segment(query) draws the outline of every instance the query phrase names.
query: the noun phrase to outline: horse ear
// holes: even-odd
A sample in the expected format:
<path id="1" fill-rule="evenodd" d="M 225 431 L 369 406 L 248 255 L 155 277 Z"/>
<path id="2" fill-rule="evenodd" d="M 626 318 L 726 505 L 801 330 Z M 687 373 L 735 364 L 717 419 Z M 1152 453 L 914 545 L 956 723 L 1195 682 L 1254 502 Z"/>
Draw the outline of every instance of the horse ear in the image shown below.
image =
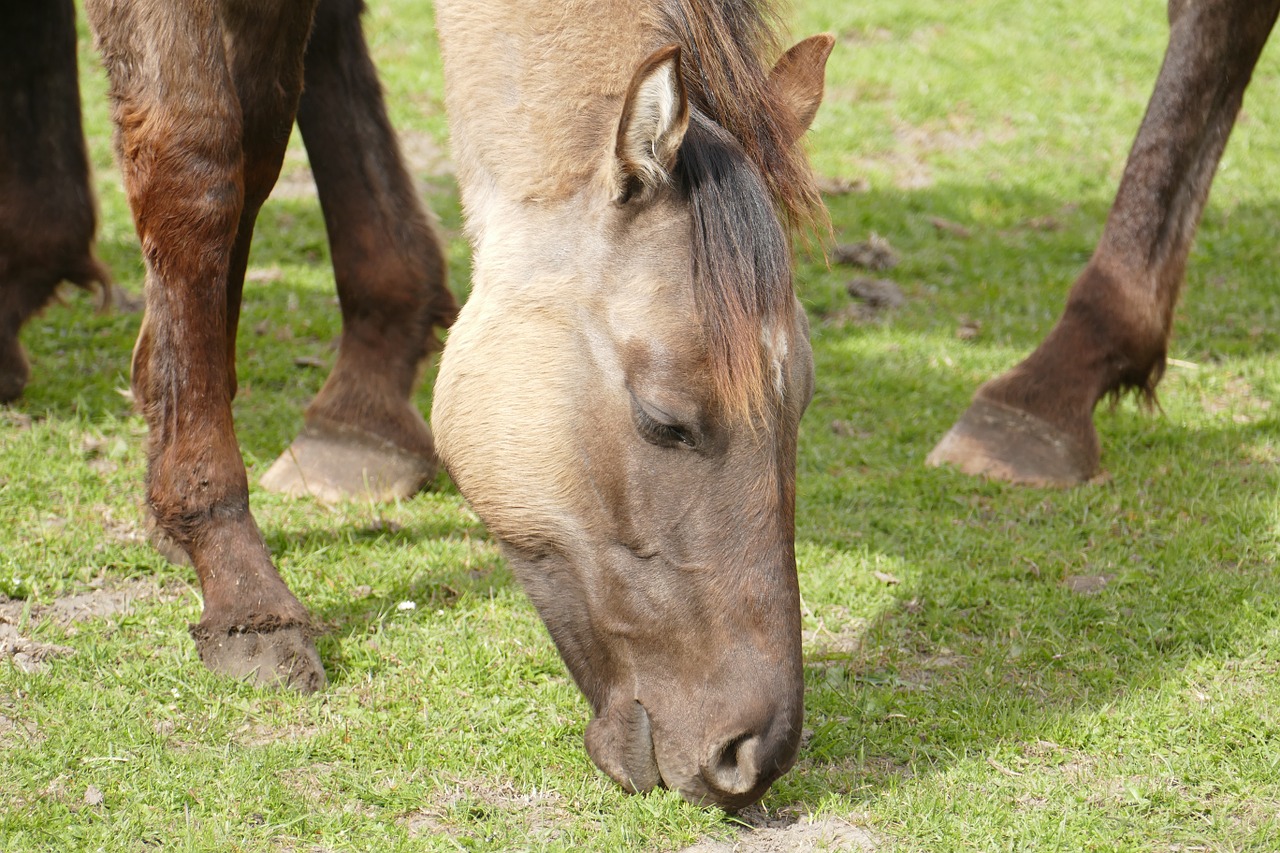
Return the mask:
<path id="1" fill-rule="evenodd" d="M 681 56 L 679 45 L 668 45 L 652 54 L 638 67 L 628 88 L 617 133 L 615 152 L 619 178 L 617 192 L 622 200 L 653 189 L 665 182 L 676 161 L 676 157 L 689 123 L 689 105 L 681 71 Z"/>
<path id="2" fill-rule="evenodd" d="M 829 34 L 820 34 L 806 39 L 793 46 L 778 60 L 770 75 L 770 83 L 785 105 L 789 106 L 795 118 L 793 144 L 809 128 L 816 114 L 824 94 L 825 65 L 835 44 L 835 38 Z"/>

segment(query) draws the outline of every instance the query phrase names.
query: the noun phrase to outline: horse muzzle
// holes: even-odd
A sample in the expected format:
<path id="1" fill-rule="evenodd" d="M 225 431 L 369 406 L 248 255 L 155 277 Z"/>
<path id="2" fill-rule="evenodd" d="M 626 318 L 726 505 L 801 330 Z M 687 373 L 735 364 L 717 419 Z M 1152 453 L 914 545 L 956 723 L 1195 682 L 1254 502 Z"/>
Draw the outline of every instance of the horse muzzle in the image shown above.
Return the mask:
<path id="1" fill-rule="evenodd" d="M 657 742 L 651 717 L 640 701 L 632 700 L 612 708 L 589 723 L 585 738 L 586 749 L 595 763 L 629 793 L 644 793 L 660 786 L 677 790 L 686 800 L 699 805 L 715 805 L 732 812 L 758 801 L 776 779 L 793 765 L 800 741 L 802 705 L 771 715 L 754 725 L 734 725 L 698 743 Z"/>

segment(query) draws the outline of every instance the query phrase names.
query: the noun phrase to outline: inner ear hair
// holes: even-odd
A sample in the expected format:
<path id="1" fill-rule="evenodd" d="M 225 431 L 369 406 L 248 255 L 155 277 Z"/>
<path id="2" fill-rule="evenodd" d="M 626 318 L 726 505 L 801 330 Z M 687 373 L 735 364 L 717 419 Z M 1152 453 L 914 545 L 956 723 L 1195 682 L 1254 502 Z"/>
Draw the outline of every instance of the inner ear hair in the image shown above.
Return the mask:
<path id="1" fill-rule="evenodd" d="M 655 51 L 637 69 L 628 88 L 619 122 L 615 146 L 618 180 L 617 195 L 621 203 L 645 195 L 668 181 L 689 121 L 689 105 L 682 75 L 680 47 L 672 44 Z"/>

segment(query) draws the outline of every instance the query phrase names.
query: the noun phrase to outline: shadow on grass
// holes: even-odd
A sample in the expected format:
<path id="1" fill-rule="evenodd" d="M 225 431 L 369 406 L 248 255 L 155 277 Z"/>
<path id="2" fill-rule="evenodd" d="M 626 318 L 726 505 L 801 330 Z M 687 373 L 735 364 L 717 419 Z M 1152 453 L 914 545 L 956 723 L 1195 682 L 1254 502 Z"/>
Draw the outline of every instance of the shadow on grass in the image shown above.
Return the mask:
<path id="1" fill-rule="evenodd" d="M 1068 285 L 1090 255 L 1109 202 L 1062 200 L 1024 187 L 939 185 L 913 191 L 883 190 L 829 198 L 837 241 L 858 241 L 873 231 L 887 238 L 902 255 L 902 265 L 885 275 L 900 282 L 915 299 L 910 322 L 950 328 L 962 317 L 979 321 L 984 338 L 1028 352 L 1044 335 L 1061 309 Z M 247 283 L 238 347 L 241 388 L 288 398 L 289 411 L 299 413 L 322 383 L 326 370 L 299 369 L 293 360 L 302 355 L 332 363 L 331 347 L 340 330 L 322 216 L 315 199 L 272 199 L 260 218 L 250 262 L 252 270 L 288 269 L 282 279 Z M 1280 204 L 1219 209 L 1209 205 L 1194 254 L 1174 350 L 1196 358 L 1212 358 L 1216 354 L 1273 353 L 1280 349 L 1280 304 L 1251 278 L 1274 261 L 1272 226 L 1280 217 Z M 19 410 L 62 416 L 73 412 L 128 411 L 116 390 L 128 385 L 129 357 L 141 318 L 136 315 L 95 316 L 80 299 L 74 312 L 55 306 L 28 324 L 22 339 L 33 359 L 33 379 Z M 843 282 L 860 272 L 811 262 L 801 264 L 801 297 L 819 318 L 843 300 Z M 140 293 L 142 273 L 136 240 L 132 234 L 100 244 L 98 253 L 112 264 L 117 278 L 132 293 Z M 467 289 L 469 256 L 461 239 L 449 240 L 451 284 L 459 293 Z M 456 195 L 442 192 L 428 201 L 445 215 L 447 235 L 461 228 Z M 252 445 L 252 414 L 240 404 L 241 418 Z M 938 228 L 938 220 L 967 230 L 965 238 Z M 261 453 L 277 453 L 285 446 L 263 443 Z M 972 210 L 983 210 L 985 225 L 974 225 Z M 308 287 L 289 278 L 297 273 L 308 279 Z"/>
<path id="2" fill-rule="evenodd" d="M 426 620 L 505 591 L 516 583 L 505 563 L 489 545 L 484 527 L 477 521 L 442 516 L 438 507 L 432 512 L 413 513 L 414 498 L 400 504 L 394 523 L 372 507 L 374 518 L 325 525 L 312 520 L 300 530 L 276 523 L 264 525 L 263 532 L 269 547 L 278 555 L 290 554 L 289 559 L 306 561 L 314 554 L 350 552 L 355 560 L 382 564 L 378 570 L 360 571 L 377 587 L 358 587 L 336 596 L 324 596 L 324 604 L 304 601 L 321 633 L 315 643 L 333 683 L 343 683 L 348 672 L 348 647 L 375 632 L 388 618 Z M 453 491 L 444 474 L 439 475 L 433 492 Z M 466 548 L 472 556 L 462 559 L 445 551 Z M 470 542 L 484 543 L 478 550 L 470 551 Z M 306 572 L 305 566 L 295 566 L 294 571 Z"/>
<path id="3" fill-rule="evenodd" d="M 887 277 L 900 284 L 914 303 L 905 311 L 908 323 L 951 329 L 959 317 L 979 322 L 982 332 L 975 344 L 992 341 L 1013 347 L 1024 355 L 1043 339 L 1062 310 L 1069 287 L 1092 254 L 1111 203 L 1110 187 L 1091 198 L 1062 198 L 1038 192 L 1029 186 L 938 185 L 912 191 L 892 190 L 850 194 L 827 199 L 837 243 L 864 241 L 872 231 L 887 239 L 897 251 L 900 265 L 884 273 L 837 266 L 826 272 L 822 263 L 801 264 L 800 298 L 818 318 L 833 311 L 844 301 L 843 284 L 855 276 Z M 1280 351 L 1280 307 L 1271 273 L 1277 258 L 1273 233 L 1280 210 L 1280 201 L 1257 204 L 1220 204 L 1211 196 L 1191 254 L 1171 354 L 1198 360 Z"/>
<path id="4" fill-rule="evenodd" d="M 1259 496 L 1275 494 L 1277 474 L 1265 464 L 1243 461 L 1241 449 L 1274 433 L 1274 423 L 1189 429 L 1126 410 L 1098 416 L 1112 483 L 1064 492 L 1013 489 L 922 468 L 923 455 L 961 412 L 981 377 L 932 364 L 922 348 L 898 353 L 851 346 L 875 331 L 818 327 L 814 333 L 819 388 L 802 437 L 798 539 L 848 563 L 875 556 L 899 567 L 900 582 L 887 597 L 862 579 L 860 597 L 842 602 L 843 580 L 812 572 L 801 580 L 808 603 L 868 619 L 855 651 L 810 662 L 807 678 L 812 737 L 800 765 L 782 784 L 779 796 L 813 804 L 830 790 L 850 795 L 892 777 L 927 772 L 999 743 L 1037 739 L 1063 717 L 1097 711 L 1130 692 L 1169 682 L 1196 658 L 1250 642 L 1241 619 L 1280 596 L 1257 533 L 1273 523 Z M 1106 206 L 1095 202 L 1077 210 L 1025 189 L 936 186 L 925 190 L 846 196 L 831 203 L 842 240 L 862 239 L 871 230 L 888 237 L 905 259 L 889 276 L 902 283 L 914 302 L 886 324 L 941 332 L 935 352 L 963 314 L 982 322 L 983 335 L 967 344 L 974 352 L 1029 351 L 1057 317 L 1068 285 L 1090 252 Z M 251 453 L 269 460 L 284 447 L 324 373 L 295 366 L 299 343 L 323 349 L 337 332 L 337 308 L 315 288 L 283 280 L 247 293 L 238 415 L 242 442 Z M 1276 307 L 1254 272 L 1273 251 L 1279 204 L 1208 212 L 1178 327 L 1197 359 L 1238 352 L 1273 354 L 1280 348 Z M 60 419 L 129 411 L 117 393 L 139 321 L 136 316 L 97 317 L 80 302 L 72 313 L 55 306 L 23 335 L 36 363 L 33 383 L 17 410 Z M 370 598 L 346 600 L 315 614 L 334 630 L 320 642 L 331 672 L 342 668 L 342 644 L 400 601 L 422 598 L 435 609 L 512 581 L 501 568 L 482 578 L 451 572 L 411 576 Z M 310 275 L 328 281 L 322 222 L 312 202 L 297 201 L 263 219 L 252 265 L 297 264 L 302 252 Z M 849 269 L 818 272 L 809 264 L 801 295 L 817 313 L 836 310 Z M 962 239 L 931 224 L 937 216 L 970 229 L 965 212 L 994 204 L 1007 207 L 1007 224 Z M 248 341 L 253 325 L 285 315 L 306 319 L 316 331 L 289 341 Z M 313 553 L 339 541 L 375 540 L 379 531 L 305 534 L 293 547 Z M 457 532 L 430 522 L 403 533 L 406 546 Z M 1076 578 L 1105 578 L 1095 592 L 1078 591 Z M 1222 530 L 1238 531 L 1239 542 L 1205 541 Z M 281 234 L 279 216 L 292 216 L 297 234 Z M 830 423 L 841 420 L 854 437 L 833 436 Z M 1056 217 L 1052 229 L 1025 224 L 1043 216 Z M 103 257 L 120 257 L 127 245 L 104 247 Z"/>
<path id="5" fill-rule="evenodd" d="M 1259 418 L 1242 424 L 1221 413 L 1206 426 L 1187 428 L 1160 414 L 1139 413 L 1130 405 L 1097 414 L 1109 482 L 1067 490 L 1024 489 L 969 479 L 949 470 L 926 470 L 922 458 L 967 402 L 972 389 L 954 370 L 919 370 L 908 342 L 862 358 L 848 375 L 823 385 L 805 424 L 809 441 L 801 452 L 797 540 L 813 556 L 800 581 L 806 602 L 834 633 L 816 638 L 806 668 L 809 740 L 798 766 L 781 784 L 772 802 L 811 811 L 831 792 L 863 802 L 900 780 L 947 769 L 963 759 L 1078 737 L 1057 747 L 1087 749 L 1087 737 L 1066 723 L 1105 712 L 1134 694 L 1185 684 L 1188 667 L 1201 660 L 1248 656 L 1261 643 L 1259 623 L 1280 617 L 1280 581 L 1275 572 L 1276 421 Z M 819 356 L 830 370 L 837 344 L 856 331 L 820 333 L 830 341 Z M 844 576 L 852 565 L 864 576 Z"/>
<path id="6" fill-rule="evenodd" d="M 516 583 L 504 563 L 496 563 L 481 569 L 428 571 L 405 577 L 403 581 L 387 585 L 376 594 L 351 598 L 312 611 L 316 623 L 322 627 L 322 633 L 315 638 L 317 650 L 332 683 L 338 685 L 348 682 L 352 670 L 348 650 L 351 645 L 370 635 L 370 629 L 398 612 L 405 602 L 413 602 L 414 618 L 427 620 L 438 617 L 438 612 L 453 610 L 465 601 L 488 597 Z"/>

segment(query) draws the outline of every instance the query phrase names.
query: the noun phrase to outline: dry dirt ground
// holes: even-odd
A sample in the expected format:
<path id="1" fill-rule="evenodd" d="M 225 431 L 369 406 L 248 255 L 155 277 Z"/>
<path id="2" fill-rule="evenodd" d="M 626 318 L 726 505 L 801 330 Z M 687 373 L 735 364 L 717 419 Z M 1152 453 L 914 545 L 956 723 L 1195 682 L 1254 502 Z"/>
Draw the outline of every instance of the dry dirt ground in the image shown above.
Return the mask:
<path id="1" fill-rule="evenodd" d="M 401 129 L 397 134 L 403 156 L 410 175 L 420 182 L 426 179 L 451 179 L 455 171 L 446 151 L 426 132 Z M 314 179 L 304 152 L 291 148 L 287 154 L 277 181 L 271 195 L 274 199 L 307 199 L 316 197 Z M 424 188 L 419 185 L 420 194 Z"/>
<path id="2" fill-rule="evenodd" d="M 882 848 L 872 833 L 840 818 L 804 816 L 797 819 L 792 816 L 768 816 L 756 806 L 739 814 L 738 819 L 746 824 L 731 840 L 705 840 L 684 849 L 680 853 L 817 853 L 821 851 L 838 851 L 850 853 L 870 853 Z"/>
<path id="3" fill-rule="evenodd" d="M 37 672 L 49 658 L 75 653 L 73 648 L 56 644 L 37 641 L 30 638 L 31 628 L 46 620 L 65 626 L 96 618 L 103 618 L 130 613 L 135 602 L 141 599 L 175 600 L 185 593 L 184 589 L 163 589 L 151 580 L 134 580 L 116 583 L 106 583 L 100 579 L 94 589 L 60 598 L 47 605 L 35 604 L 21 600 L 12 600 L 0 593 L 0 661 L 10 659 L 25 672 Z"/>

